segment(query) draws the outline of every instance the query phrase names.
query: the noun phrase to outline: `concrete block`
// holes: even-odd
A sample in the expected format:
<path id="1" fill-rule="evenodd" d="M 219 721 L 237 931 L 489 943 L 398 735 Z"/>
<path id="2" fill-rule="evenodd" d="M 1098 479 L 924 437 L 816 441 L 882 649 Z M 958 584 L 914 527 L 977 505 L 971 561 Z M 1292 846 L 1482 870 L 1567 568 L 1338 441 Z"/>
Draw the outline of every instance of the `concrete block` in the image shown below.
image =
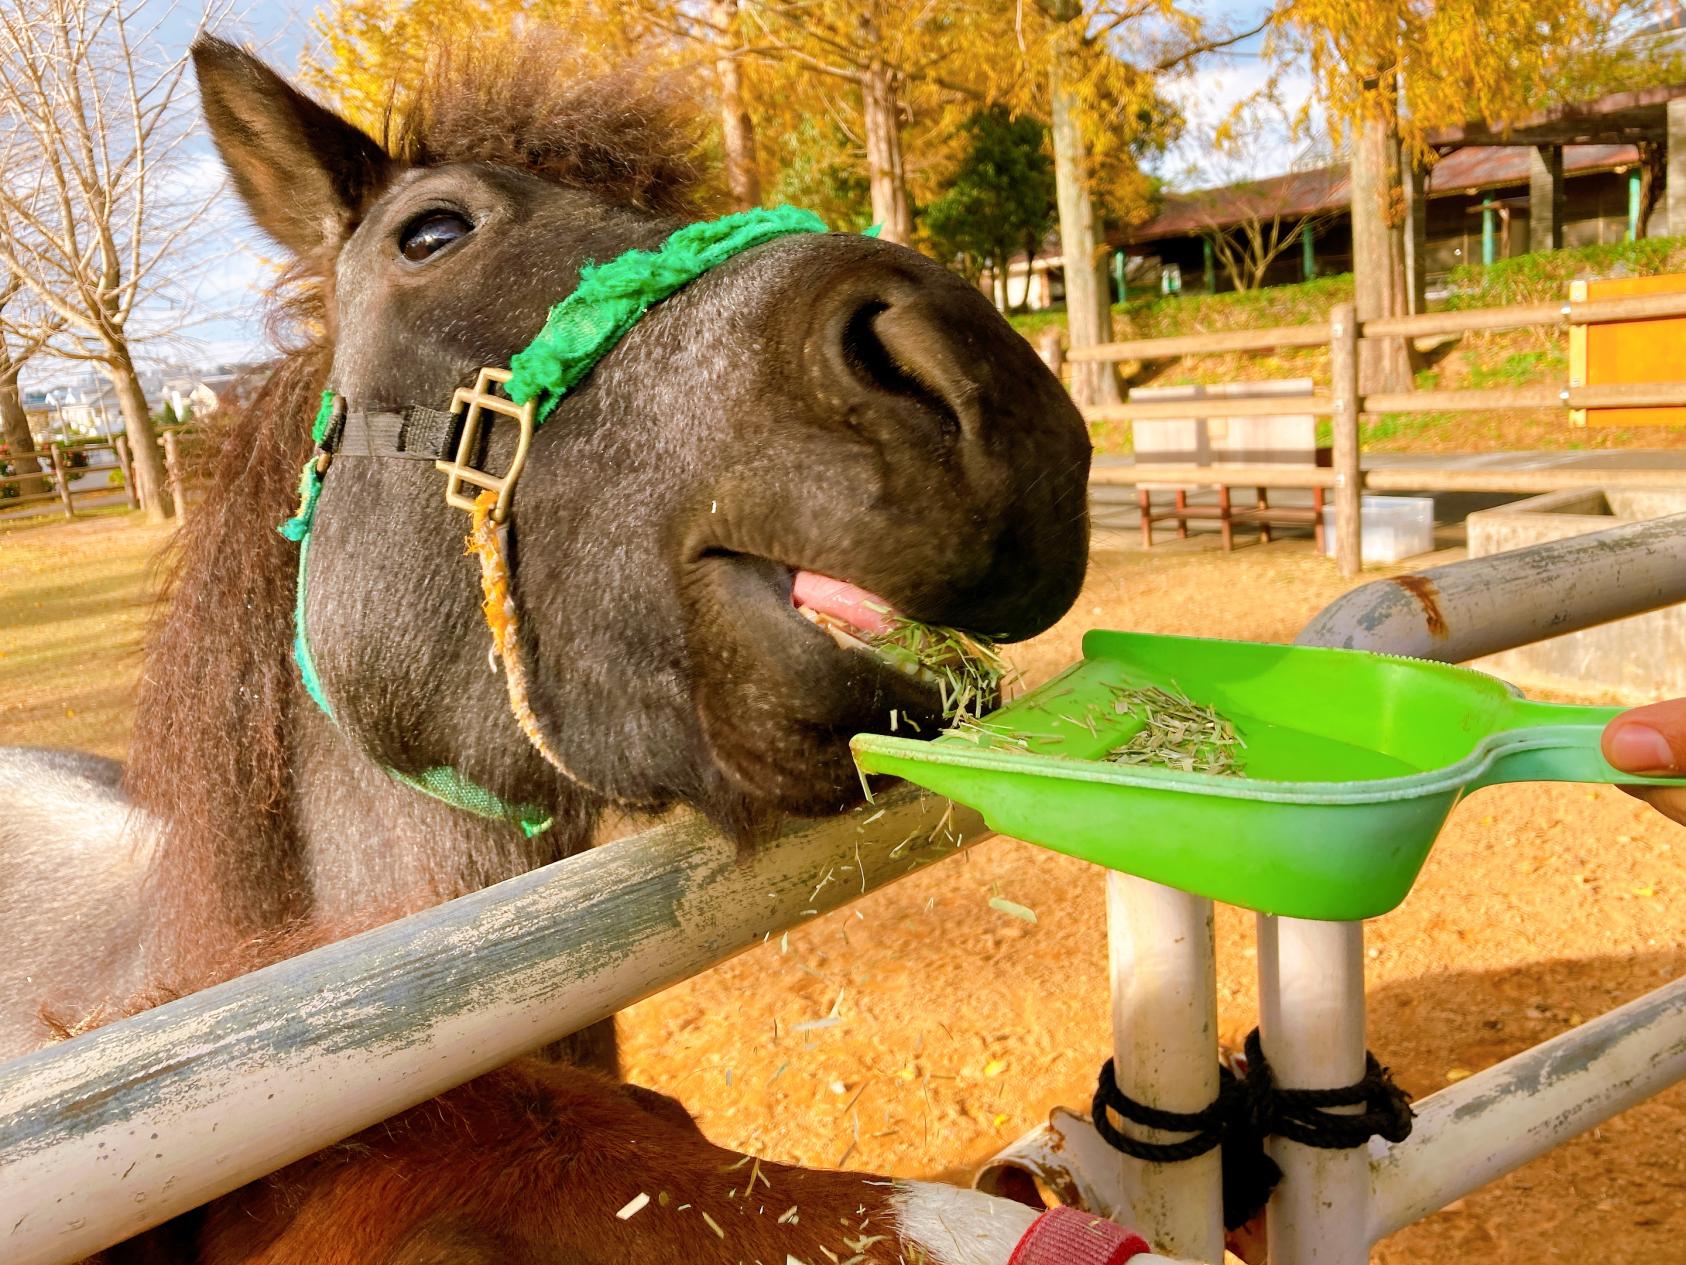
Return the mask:
<path id="1" fill-rule="evenodd" d="M 1478 660 L 1472 665 L 1529 689 L 1545 689 L 1585 697 L 1598 696 L 1625 703 L 1639 703 L 1686 695 L 1686 603 Z M 1686 511 L 1686 491 L 1605 491 L 1595 487 L 1547 494 L 1470 515 L 1467 521 L 1469 555 L 1478 557 L 1607 529 L 1619 521 L 1638 521 Z"/>

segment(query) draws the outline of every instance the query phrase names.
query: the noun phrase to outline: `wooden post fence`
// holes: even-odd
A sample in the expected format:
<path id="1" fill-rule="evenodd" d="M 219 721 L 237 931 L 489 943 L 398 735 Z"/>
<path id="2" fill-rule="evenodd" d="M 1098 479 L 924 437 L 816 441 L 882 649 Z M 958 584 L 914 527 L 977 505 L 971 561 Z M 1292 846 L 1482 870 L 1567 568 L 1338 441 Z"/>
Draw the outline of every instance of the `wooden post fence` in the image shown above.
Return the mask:
<path id="1" fill-rule="evenodd" d="M 125 489 L 130 507 L 134 509 L 140 508 L 140 502 L 135 482 L 133 466 L 125 435 L 117 435 L 113 441 L 113 450 L 125 483 Z"/>
<path id="2" fill-rule="evenodd" d="M 74 517 L 74 513 L 68 475 L 68 463 L 62 460 L 58 445 L 49 443 L 48 450 L 57 491 L 66 517 Z"/>
<path id="3" fill-rule="evenodd" d="M 165 456 L 167 478 L 178 524 L 185 516 L 184 482 L 182 474 L 177 433 L 167 430 L 161 440 Z"/>
<path id="4" fill-rule="evenodd" d="M 1360 466 L 1358 321 L 1353 304 L 1339 304 L 1331 311 L 1331 391 L 1333 398 L 1333 458 L 1335 471 L 1336 557 L 1342 575 L 1355 577 L 1362 568 L 1362 538 L 1361 517 L 1363 478 Z"/>
<path id="5" fill-rule="evenodd" d="M 1362 339 L 1430 336 L 1532 326 L 1579 326 L 1686 316 L 1686 292 L 1441 312 L 1358 321 L 1352 304 L 1335 305 L 1327 322 L 1112 342 L 1069 352 L 1069 361 L 1160 361 L 1185 356 L 1328 345 L 1330 356 L 1331 390 L 1299 396 L 1138 401 L 1084 408 L 1090 422 L 1219 417 L 1315 415 L 1332 418 L 1334 470 L 1278 465 L 1207 466 L 1154 463 L 1150 466 L 1099 468 L 1091 475 L 1094 484 L 1186 484 L 1225 487 L 1333 488 L 1336 508 L 1336 557 L 1343 575 L 1357 575 L 1362 563 L 1361 498 L 1366 487 L 1379 491 L 1540 491 L 1588 485 L 1686 489 L 1686 471 L 1625 469 L 1449 470 L 1418 467 L 1365 471 L 1362 466 L 1360 419 L 1365 413 L 1472 412 L 1519 408 L 1648 407 L 1686 405 L 1686 378 L 1672 382 L 1403 392 L 1361 394 L 1357 377 L 1358 351 Z"/>
<path id="6" fill-rule="evenodd" d="M 40 466 L 39 474 L 0 474 L 0 494 L 12 492 L 0 499 L 0 511 L 11 511 L 31 504 L 57 502 L 67 517 L 75 517 L 76 498 L 92 496 L 103 504 L 115 490 L 106 482 L 91 480 L 80 488 L 71 485 L 80 473 L 74 459 L 105 449 L 112 452 L 116 466 L 90 466 L 86 468 L 104 472 L 115 470 L 122 475 L 123 493 L 131 510 L 143 507 L 135 478 L 134 456 L 125 436 L 118 434 L 104 440 L 78 445 L 72 450 L 49 444 L 38 451 L 15 454 L 21 458 L 34 458 Z M 193 434 L 178 430 L 159 435 L 157 442 L 164 456 L 167 486 L 178 507 L 184 506 L 188 479 L 182 449 L 184 438 L 191 439 Z M 36 478 L 43 480 L 43 490 L 37 494 L 21 490 Z"/>

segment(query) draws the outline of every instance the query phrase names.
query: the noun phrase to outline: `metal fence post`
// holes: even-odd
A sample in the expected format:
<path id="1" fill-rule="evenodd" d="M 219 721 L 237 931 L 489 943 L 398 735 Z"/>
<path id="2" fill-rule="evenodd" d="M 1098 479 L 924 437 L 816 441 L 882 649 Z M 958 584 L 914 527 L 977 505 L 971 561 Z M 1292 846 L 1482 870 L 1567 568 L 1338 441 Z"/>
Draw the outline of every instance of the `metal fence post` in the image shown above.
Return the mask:
<path id="1" fill-rule="evenodd" d="M 1330 342 L 1333 446 L 1333 460 L 1335 469 L 1336 555 L 1340 571 L 1347 577 L 1361 573 L 1362 542 L 1361 535 L 1362 481 L 1360 458 L 1358 355 L 1358 323 L 1353 305 L 1344 303 L 1333 306 L 1330 313 L 1331 338 Z"/>
<path id="2" fill-rule="evenodd" d="M 50 442 L 48 448 L 53 475 L 60 500 L 66 517 L 74 517 L 74 512 L 68 475 L 69 471 L 65 462 L 63 462 L 57 445 Z"/>
<path id="3" fill-rule="evenodd" d="M 1107 873 L 1107 897 L 1116 1085 L 1133 1100 L 1164 1111 L 1197 1112 L 1209 1106 L 1219 1093 L 1213 901 L 1117 872 Z M 1131 1223 L 1164 1254 L 1215 1263 L 1223 1261 L 1222 1174 L 1220 1147 L 1195 1159 L 1157 1165 L 1122 1156 L 1123 1206 Z M 1125 1125 L 1130 1134 L 1152 1142 L 1182 1141 L 1183 1136 Z"/>
<path id="4" fill-rule="evenodd" d="M 1686 601 L 1686 513 L 1644 521 L 1624 523 L 1605 530 L 1424 570 L 1409 577 L 1373 581 L 1353 589 L 1326 607 L 1301 633 L 1296 644 L 1339 647 L 1454 662 L 1461 662 Z M 1596 484 L 1599 471 L 1588 470 L 1587 481 Z"/>
<path id="5" fill-rule="evenodd" d="M 1319 1089 L 1356 1084 L 1366 1072 L 1363 925 L 1257 916 L 1261 1045 L 1278 1084 L 1289 1089 Z M 1369 1258 L 1370 1157 L 1367 1148 L 1317 1149 L 1272 1136 L 1266 1146 L 1284 1174 L 1270 1201 L 1266 1224 L 1271 1265 L 1365 1265 Z"/>
<path id="6" fill-rule="evenodd" d="M 184 481 L 182 475 L 177 433 L 166 431 L 162 437 L 166 467 L 166 473 L 175 512 L 178 521 L 185 517 Z"/>
<path id="7" fill-rule="evenodd" d="M 113 451 L 124 479 L 125 490 L 131 510 L 140 508 L 140 501 L 134 478 L 134 468 L 125 435 L 118 435 L 113 438 Z"/>

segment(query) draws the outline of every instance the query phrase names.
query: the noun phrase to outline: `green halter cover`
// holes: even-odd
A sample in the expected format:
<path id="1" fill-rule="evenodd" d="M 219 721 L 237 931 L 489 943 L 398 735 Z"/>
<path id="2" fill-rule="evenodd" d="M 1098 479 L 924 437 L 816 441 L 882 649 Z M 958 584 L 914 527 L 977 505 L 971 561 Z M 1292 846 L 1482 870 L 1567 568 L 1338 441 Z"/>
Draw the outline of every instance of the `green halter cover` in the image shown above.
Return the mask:
<path id="1" fill-rule="evenodd" d="M 691 224 L 672 233 L 656 251 L 630 250 L 605 263 L 583 267 L 577 289 L 552 308 L 542 330 L 526 348 L 512 358 L 505 394 L 518 405 L 538 400 L 535 424 L 541 426 L 564 395 L 581 381 L 651 307 L 720 264 L 749 249 L 786 235 L 827 232 L 824 222 L 810 211 L 785 206 L 741 212 Z M 336 416 L 336 392 L 326 390 L 311 430 L 316 450 L 301 474 L 299 510 L 278 528 L 281 535 L 299 544 L 293 655 L 306 691 L 331 720 L 335 717 L 315 669 L 306 629 L 306 572 L 311 530 L 329 456 L 326 444 Z M 396 780 L 472 814 L 515 824 L 530 838 L 553 824 L 543 807 L 511 804 L 446 765 L 415 775 L 386 770 Z"/>

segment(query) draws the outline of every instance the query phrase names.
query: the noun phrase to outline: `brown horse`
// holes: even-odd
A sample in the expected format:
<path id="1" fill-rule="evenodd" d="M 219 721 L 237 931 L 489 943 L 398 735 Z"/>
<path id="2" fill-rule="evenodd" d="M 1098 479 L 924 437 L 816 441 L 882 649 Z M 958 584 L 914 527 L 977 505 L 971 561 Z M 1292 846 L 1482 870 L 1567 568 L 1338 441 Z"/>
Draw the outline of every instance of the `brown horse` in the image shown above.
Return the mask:
<path id="1" fill-rule="evenodd" d="M 710 1144 L 678 1103 L 565 1064 L 524 1060 L 488 1075 L 93 1259 L 86 1265 L 675 1265 L 792 1265 L 1152 1265 L 1167 1265 L 1139 1237 L 1099 1219 L 1065 1210 L 1040 1221 L 1033 1208 L 973 1191 L 857 1173 L 807 1170 L 754 1158 Z"/>
<path id="2" fill-rule="evenodd" d="M 940 710 L 936 690 L 833 641 L 797 612 L 793 598 L 821 576 L 850 581 L 910 617 L 1017 639 L 1047 628 L 1073 601 L 1086 567 L 1088 436 L 1061 386 L 978 292 L 910 250 L 847 234 L 785 236 L 734 257 L 655 306 L 564 400 L 535 438 L 509 522 L 531 705 L 549 760 L 512 717 L 502 674 L 489 671 L 477 565 L 462 549 L 469 517 L 446 503 L 433 461 L 363 457 L 349 440 L 324 480 L 314 519 L 303 618 L 330 717 L 303 690 L 292 652 L 300 550 L 275 529 L 291 513 L 324 387 L 355 409 L 450 408 L 453 392 L 524 348 L 588 263 L 657 244 L 700 214 L 695 138 L 669 91 L 636 81 L 564 82 L 554 50 L 532 34 L 516 47 L 437 58 L 380 143 L 301 95 L 246 52 L 209 38 L 194 51 L 210 131 L 253 218 L 293 255 L 280 310 L 290 343 L 254 402 L 228 428 L 179 550 L 172 598 L 147 654 L 125 788 L 136 810 L 128 834 L 81 821 L 71 795 L 37 807 L 27 833 L 0 820 L 0 900 L 16 982 L 4 1053 L 39 1002 L 75 1010 L 301 917 L 352 926 L 359 910 L 414 911 L 587 847 L 602 814 L 690 805 L 749 842 L 772 813 L 831 813 L 859 795 L 846 740 L 899 714 L 927 722 Z M 412 780 L 443 770 L 508 804 L 533 806 L 553 824 L 535 835 L 417 791 Z M 67 850 L 81 872 L 147 870 L 145 897 L 97 888 L 93 907 L 60 880 Z M 87 771 L 56 756 L 11 756 L 15 786 Z M 499 427 L 485 462 L 502 469 L 515 441 Z M 110 799 L 110 768 L 85 778 L 88 801 Z"/>
<path id="3" fill-rule="evenodd" d="M 44 752 L 0 760 L 0 789 L 36 802 L 0 830 L 0 894 L 19 915 L 18 997 L 73 1010 L 154 974 L 215 979 L 231 944 L 292 922 L 342 930 L 454 896 L 585 847 L 602 811 L 692 805 L 750 843 L 769 813 L 836 811 L 856 794 L 845 740 L 901 715 L 932 721 L 940 707 L 930 689 L 824 637 L 794 609 L 833 576 L 912 616 L 1011 637 L 1032 635 L 1061 615 L 1080 585 L 1086 551 L 1086 436 L 1063 391 L 979 295 L 912 253 L 857 237 L 811 236 L 766 244 L 705 275 L 646 316 L 539 433 L 517 503 L 518 600 L 533 667 L 530 693 L 551 760 L 525 739 L 486 663 L 475 570 L 429 463 L 338 458 L 321 490 L 303 613 L 331 719 L 305 695 L 292 660 L 299 555 L 273 528 L 290 513 L 317 398 L 327 384 L 355 406 L 444 405 L 483 366 L 507 365 L 589 261 L 656 244 L 699 211 L 691 136 L 647 84 L 559 84 L 542 41 L 509 58 L 441 61 L 381 145 L 299 95 L 239 49 L 205 40 L 195 52 L 211 130 L 255 219 L 295 256 L 286 302 L 301 337 L 229 432 L 179 558 L 174 597 L 150 647 L 124 804 L 114 766 Z M 1006 1265 L 1035 1214 L 964 1191 L 768 1165 L 711 1146 L 677 1103 L 589 1072 L 527 1061 L 490 1075 L 106 1254 L 110 1262 L 602 1265 L 679 1259 Z M 535 835 L 423 795 L 405 780 L 441 768 L 553 822 Z M 96 910 L 51 900 L 36 871 L 63 865 L 58 833 L 102 879 Z M 509 460 L 500 434 L 488 461 Z"/>
<path id="4" fill-rule="evenodd" d="M 663 92 L 632 81 L 563 83 L 541 38 L 516 50 L 437 59 L 378 144 L 227 43 L 202 40 L 194 55 L 210 131 L 253 218 L 294 256 L 283 290 L 294 342 L 228 431 L 181 543 L 171 601 L 149 648 L 123 802 L 111 767 L 35 752 L 0 761 L 0 787 L 71 786 L 31 811 L 30 841 L 0 821 L 0 889 L 18 1005 L 77 1011 L 150 979 L 212 974 L 237 943 L 295 922 L 346 930 L 459 895 L 588 846 L 603 814 L 691 805 L 750 846 L 775 814 L 836 812 L 859 794 L 846 743 L 854 732 L 939 719 L 937 689 L 832 640 L 798 611 L 852 592 L 868 606 L 1011 640 L 1037 634 L 1065 612 L 1081 585 L 1087 553 L 1087 432 L 1057 381 L 979 293 L 913 252 L 854 235 L 789 235 L 735 255 L 652 308 L 565 399 L 534 438 L 506 534 L 527 673 L 528 720 L 512 713 L 504 675 L 490 671 L 479 567 L 462 549 L 468 517 L 445 501 L 434 463 L 396 441 L 376 455 L 346 440 L 321 483 L 306 560 L 275 528 L 291 514 L 325 388 L 352 414 L 448 418 L 454 392 L 525 348 L 589 263 L 656 246 L 702 213 L 688 127 Z M 251 1187 L 133 1248 L 187 1261 L 552 1262 L 785 1259 L 903 1259 L 1003 1264 L 1025 1221 L 1008 1207 L 942 1191 L 907 1203 L 906 1188 L 761 1166 L 797 1217 L 746 1211 L 749 1183 L 668 1104 L 577 1071 L 518 1065 Z M 623 1238 L 618 1211 L 635 1182 L 656 1199 L 649 1240 Z M 68 849 L 90 873 L 145 872 L 145 884 L 64 885 Z M 962 1204 L 979 1209 L 988 1251 L 946 1241 Z M 506 470 L 515 442 L 504 425 L 474 459 Z M 301 684 L 294 629 L 306 631 L 321 707 Z M 612 1035 L 584 1053 L 612 1069 Z M 77 816 L 75 785 L 100 811 Z"/>

